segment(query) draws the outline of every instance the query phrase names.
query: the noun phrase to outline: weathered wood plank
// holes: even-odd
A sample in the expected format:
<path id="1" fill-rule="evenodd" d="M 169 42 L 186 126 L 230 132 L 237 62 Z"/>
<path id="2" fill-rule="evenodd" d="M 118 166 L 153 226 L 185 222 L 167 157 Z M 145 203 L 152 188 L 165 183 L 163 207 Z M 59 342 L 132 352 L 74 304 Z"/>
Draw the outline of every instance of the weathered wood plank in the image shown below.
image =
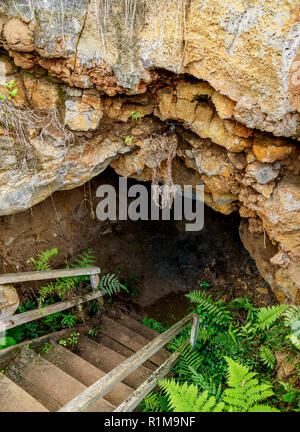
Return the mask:
<path id="1" fill-rule="evenodd" d="M 77 332 L 81 331 L 81 327 L 76 326 L 72 328 L 66 328 L 54 333 L 50 333 L 31 340 L 26 340 L 18 344 L 8 347 L 4 349 L 0 350 L 0 369 L 4 368 L 3 364 L 8 360 L 9 362 L 19 353 L 21 348 L 27 345 L 33 348 L 39 347 L 43 345 L 47 342 L 51 341 L 52 338 L 58 339 L 67 338 L 73 331 Z"/>
<path id="2" fill-rule="evenodd" d="M 148 394 L 154 389 L 157 384 L 158 380 L 163 378 L 167 375 L 170 370 L 176 363 L 180 356 L 180 352 L 176 351 L 154 372 L 150 375 L 148 379 L 138 388 L 121 404 L 113 412 L 132 412 L 145 397 Z"/>
<path id="3" fill-rule="evenodd" d="M 88 276 L 93 275 L 99 274 L 101 271 L 99 267 L 92 267 L 88 268 L 64 269 L 59 269 L 44 271 L 25 272 L 5 274 L 0 275 L 0 285 L 14 283 L 43 280 L 65 277 L 79 276 L 88 275 Z"/>
<path id="4" fill-rule="evenodd" d="M 63 407 L 58 412 L 78 412 L 87 410 L 90 406 L 94 404 L 118 383 L 135 370 L 161 348 L 186 327 L 193 318 L 194 314 L 189 314 L 165 332 L 157 337 L 140 350 L 127 359 L 121 364 L 115 368 Z"/>
<path id="5" fill-rule="evenodd" d="M 198 315 L 194 315 L 193 320 L 192 328 L 191 330 L 190 343 L 193 349 L 195 349 L 198 339 L 199 324 L 200 324 L 199 316 Z"/>
<path id="6" fill-rule="evenodd" d="M 60 312 L 82 303 L 101 297 L 102 295 L 101 290 L 93 293 L 87 294 L 72 301 L 68 301 L 58 302 L 49 306 L 45 306 L 42 310 L 42 312 L 38 309 L 31 310 L 23 313 L 14 315 L 7 321 L 0 321 L 0 330 L 3 331 L 34 320 L 39 319 L 57 312 Z"/>
<path id="7" fill-rule="evenodd" d="M 100 279 L 99 274 L 93 274 L 91 275 L 90 276 L 90 280 L 93 291 L 94 289 L 95 291 L 98 287 L 100 283 Z"/>

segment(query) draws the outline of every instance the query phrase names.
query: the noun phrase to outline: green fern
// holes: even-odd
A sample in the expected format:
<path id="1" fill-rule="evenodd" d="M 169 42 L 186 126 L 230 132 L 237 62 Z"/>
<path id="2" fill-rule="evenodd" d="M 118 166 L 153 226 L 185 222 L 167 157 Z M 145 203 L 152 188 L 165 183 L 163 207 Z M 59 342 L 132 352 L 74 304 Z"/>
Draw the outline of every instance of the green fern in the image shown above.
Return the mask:
<path id="1" fill-rule="evenodd" d="M 48 249 L 38 254 L 38 258 L 37 260 L 31 256 L 30 260 L 33 264 L 35 272 L 36 271 L 45 271 L 50 270 L 52 269 L 49 263 L 50 259 L 57 255 L 58 253 L 58 249 L 56 248 L 52 248 L 54 249 Z"/>
<path id="2" fill-rule="evenodd" d="M 55 295 L 62 299 L 71 291 L 73 291 L 81 287 L 83 283 L 88 283 L 90 279 L 89 276 L 75 276 L 56 279 L 55 284 L 50 283 L 39 290 L 38 306 L 41 311 L 47 299 Z M 73 263 L 67 265 L 67 268 L 71 267 L 74 268 L 87 268 L 95 265 L 95 258 L 92 249 L 89 249 L 81 254 L 76 258 L 75 258 Z M 38 262 L 32 258 L 31 259 L 36 270 L 50 270 L 49 259 L 58 254 L 58 250 L 56 249 L 46 250 L 38 255 L 39 259 Z"/>
<path id="3" fill-rule="evenodd" d="M 224 357 L 228 365 L 227 379 L 227 383 L 230 388 L 225 389 L 224 392 L 223 400 L 226 404 L 227 411 L 236 412 L 248 412 L 251 408 L 251 411 L 256 410 L 263 410 L 265 409 L 275 411 L 279 411 L 267 405 L 259 405 L 258 403 L 265 400 L 274 394 L 272 388 L 271 384 L 266 384 L 259 383 L 255 376 L 258 374 L 250 372 L 248 368 L 236 362 L 228 357 Z"/>
<path id="4" fill-rule="evenodd" d="M 150 392 L 144 399 L 140 404 L 139 406 L 141 407 L 143 412 L 169 412 L 170 410 L 169 404 L 169 400 L 168 396 L 164 395 L 162 391 L 161 391 L 157 393 Z"/>
<path id="5" fill-rule="evenodd" d="M 96 258 L 95 257 L 92 249 L 88 249 L 87 251 L 82 252 L 82 254 L 78 255 L 79 256 L 73 260 L 75 261 L 69 265 L 73 268 L 86 268 L 95 266 L 96 262 Z"/>
<path id="6" fill-rule="evenodd" d="M 210 296 L 206 293 L 198 290 L 195 290 L 185 295 L 192 303 L 197 303 L 197 312 L 206 311 L 209 315 L 212 323 L 219 325 L 224 325 L 229 323 L 232 318 L 230 313 L 222 303 L 216 302 L 214 303 Z"/>
<path id="7" fill-rule="evenodd" d="M 290 305 L 284 314 L 284 322 L 285 326 L 290 326 L 296 321 L 300 321 L 300 306 Z"/>
<path id="8" fill-rule="evenodd" d="M 276 359 L 274 354 L 272 350 L 270 348 L 263 345 L 259 348 L 259 355 L 261 360 L 268 368 L 273 369 L 274 369 L 276 363 Z"/>
<path id="9" fill-rule="evenodd" d="M 279 412 L 279 410 L 266 404 L 260 404 L 258 405 L 254 405 L 248 409 L 248 412 Z"/>
<path id="10" fill-rule="evenodd" d="M 169 403 L 171 408 L 174 412 L 222 412 L 224 407 L 224 403 L 222 402 L 217 403 L 215 396 L 209 396 L 207 391 L 200 393 L 197 385 L 193 384 L 189 384 L 186 382 L 182 385 L 173 379 L 163 379 L 158 382 L 161 389 L 165 392 L 169 399 Z"/>
<path id="11" fill-rule="evenodd" d="M 201 365 L 203 359 L 202 358 L 197 351 L 193 351 L 193 348 L 188 341 L 181 345 L 182 346 L 177 346 L 176 342 L 169 343 L 169 348 L 179 352 L 180 356 L 175 368 L 176 373 L 178 374 L 181 380 L 183 379 L 187 380 L 192 381 L 192 377 L 193 371 L 197 372 Z"/>
<path id="12" fill-rule="evenodd" d="M 37 300 L 38 304 L 38 307 L 42 313 L 42 309 L 44 305 L 44 304 L 48 298 L 55 294 L 56 290 L 56 289 L 55 285 L 51 282 L 50 283 L 43 287 L 39 290 L 39 296 Z"/>
<path id="13" fill-rule="evenodd" d="M 260 308 L 259 308 L 257 316 L 258 327 L 262 330 L 268 330 L 275 321 L 281 317 L 284 313 L 288 307 L 287 305 L 283 304 L 280 305 Z"/>
<path id="14" fill-rule="evenodd" d="M 205 377 L 203 373 L 198 372 L 191 367 L 190 366 L 191 374 L 191 379 L 193 383 L 199 386 L 201 390 L 206 391 L 207 391 L 209 396 L 214 396 L 218 402 L 221 395 L 221 384 L 217 385 L 213 381 L 212 377 Z"/>
<path id="15" fill-rule="evenodd" d="M 111 296 L 117 294 L 118 294 L 123 290 L 127 292 L 128 292 L 128 290 L 126 286 L 122 284 L 121 283 L 117 275 L 115 274 L 108 274 L 101 277 L 99 288 L 104 293 L 102 294 Z"/>
<path id="16" fill-rule="evenodd" d="M 253 321 L 256 317 L 258 309 L 252 304 L 248 295 L 244 297 L 242 297 L 236 298 L 226 305 L 230 308 L 239 310 L 240 309 L 246 310 L 247 312 L 247 321 Z"/>
<path id="17" fill-rule="evenodd" d="M 210 337 L 208 329 L 204 328 L 199 328 L 198 333 L 198 342 L 202 342 L 203 344 L 207 342 L 208 341 Z"/>
<path id="18" fill-rule="evenodd" d="M 70 290 L 74 290 L 78 288 L 82 282 L 82 277 L 80 276 L 75 276 L 73 277 L 68 277 L 60 278 L 56 280 L 56 290 L 57 294 L 60 298 L 64 298 L 70 291 Z"/>

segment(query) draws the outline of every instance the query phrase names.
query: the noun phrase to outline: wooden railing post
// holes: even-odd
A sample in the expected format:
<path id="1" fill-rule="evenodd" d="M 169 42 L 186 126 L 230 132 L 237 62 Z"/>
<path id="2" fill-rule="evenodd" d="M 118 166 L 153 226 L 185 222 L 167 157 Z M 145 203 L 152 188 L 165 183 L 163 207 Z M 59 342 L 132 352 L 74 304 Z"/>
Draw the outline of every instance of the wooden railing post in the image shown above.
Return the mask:
<path id="1" fill-rule="evenodd" d="M 100 283 L 100 281 L 99 274 L 93 274 L 95 275 L 90 275 L 90 281 L 92 289 L 95 290 L 97 289 Z"/>
<path id="2" fill-rule="evenodd" d="M 199 324 L 200 324 L 199 316 L 195 314 L 194 313 L 192 327 L 191 331 L 190 342 L 192 349 L 195 349 L 198 339 Z"/>
<path id="3" fill-rule="evenodd" d="M 18 308 L 20 303 L 18 295 L 16 289 L 12 285 L 8 284 L 2 284 L 0 287 L 0 337 L 4 337 L 5 323 L 11 319 Z"/>

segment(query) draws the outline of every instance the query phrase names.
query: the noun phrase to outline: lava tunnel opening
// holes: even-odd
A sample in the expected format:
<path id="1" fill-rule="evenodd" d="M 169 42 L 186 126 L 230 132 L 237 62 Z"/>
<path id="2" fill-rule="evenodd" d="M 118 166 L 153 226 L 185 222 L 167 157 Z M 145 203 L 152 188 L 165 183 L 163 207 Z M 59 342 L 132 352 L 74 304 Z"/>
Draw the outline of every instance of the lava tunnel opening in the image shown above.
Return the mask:
<path id="1" fill-rule="evenodd" d="M 204 226 L 202 230 L 192 232 L 185 229 L 186 220 L 174 220 L 174 215 L 171 211 L 171 220 L 113 220 L 99 221 L 96 215 L 96 209 L 100 199 L 96 197 L 97 188 L 101 185 L 111 185 L 118 191 L 119 177 L 111 167 L 82 187 L 71 190 L 56 192 L 49 198 L 25 212 L 1 218 L 2 229 L 0 234 L 1 268 L 2 273 L 31 270 L 30 258 L 47 249 L 58 248 L 59 254 L 53 261 L 55 269 L 62 267 L 77 254 L 90 248 L 94 252 L 97 264 L 103 272 L 117 273 L 123 281 L 130 281 L 131 289 L 129 296 L 124 296 L 123 307 L 127 308 L 141 316 L 153 317 L 161 321 L 175 322 L 186 314 L 190 305 L 183 294 L 197 288 L 205 289 L 213 298 L 229 301 L 234 298 L 249 295 L 254 304 L 263 305 L 275 303 L 275 299 L 267 284 L 260 275 L 253 260 L 241 242 L 239 235 L 240 216 L 237 211 L 225 216 L 204 205 Z M 34 285 L 25 284 L 20 291 L 21 302 L 28 298 L 36 298 L 37 293 Z M 136 180 L 128 178 L 128 186 L 141 183 Z M 144 182 L 148 189 L 150 192 L 151 182 Z"/>

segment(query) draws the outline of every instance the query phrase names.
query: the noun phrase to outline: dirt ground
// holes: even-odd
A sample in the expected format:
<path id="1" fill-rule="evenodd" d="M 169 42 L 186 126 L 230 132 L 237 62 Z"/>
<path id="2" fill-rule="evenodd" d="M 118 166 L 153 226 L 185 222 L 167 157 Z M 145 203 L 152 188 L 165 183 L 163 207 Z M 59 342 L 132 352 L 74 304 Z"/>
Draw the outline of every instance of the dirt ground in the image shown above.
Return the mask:
<path id="1" fill-rule="evenodd" d="M 275 304 L 275 297 L 259 274 L 253 261 L 239 239 L 238 230 L 240 218 L 237 213 L 227 216 L 217 213 L 206 206 L 204 230 L 197 232 L 185 232 L 183 222 L 167 221 L 112 221 L 99 222 L 95 215 L 95 208 L 97 204 L 96 189 L 100 184 L 118 184 L 118 177 L 112 170 L 108 170 L 88 184 L 77 189 L 55 193 L 52 197 L 34 207 L 29 211 L 10 216 L 0 218 L 0 271 L 3 273 L 32 270 L 29 258 L 44 250 L 55 247 L 59 248 L 59 256 L 52 262 L 55 269 L 64 266 L 65 261 L 71 259 L 78 253 L 89 248 L 94 250 L 98 266 L 110 272 L 121 271 L 122 278 L 136 277 L 139 291 L 136 296 L 128 300 L 139 314 L 154 317 L 162 321 L 174 322 L 186 313 L 189 305 L 182 295 L 186 292 L 199 287 L 200 281 L 207 281 L 210 285 L 209 292 L 216 298 L 221 297 L 225 301 L 248 294 L 256 305 Z M 34 298 L 40 285 L 25 285 L 19 287 L 20 299 Z"/>

